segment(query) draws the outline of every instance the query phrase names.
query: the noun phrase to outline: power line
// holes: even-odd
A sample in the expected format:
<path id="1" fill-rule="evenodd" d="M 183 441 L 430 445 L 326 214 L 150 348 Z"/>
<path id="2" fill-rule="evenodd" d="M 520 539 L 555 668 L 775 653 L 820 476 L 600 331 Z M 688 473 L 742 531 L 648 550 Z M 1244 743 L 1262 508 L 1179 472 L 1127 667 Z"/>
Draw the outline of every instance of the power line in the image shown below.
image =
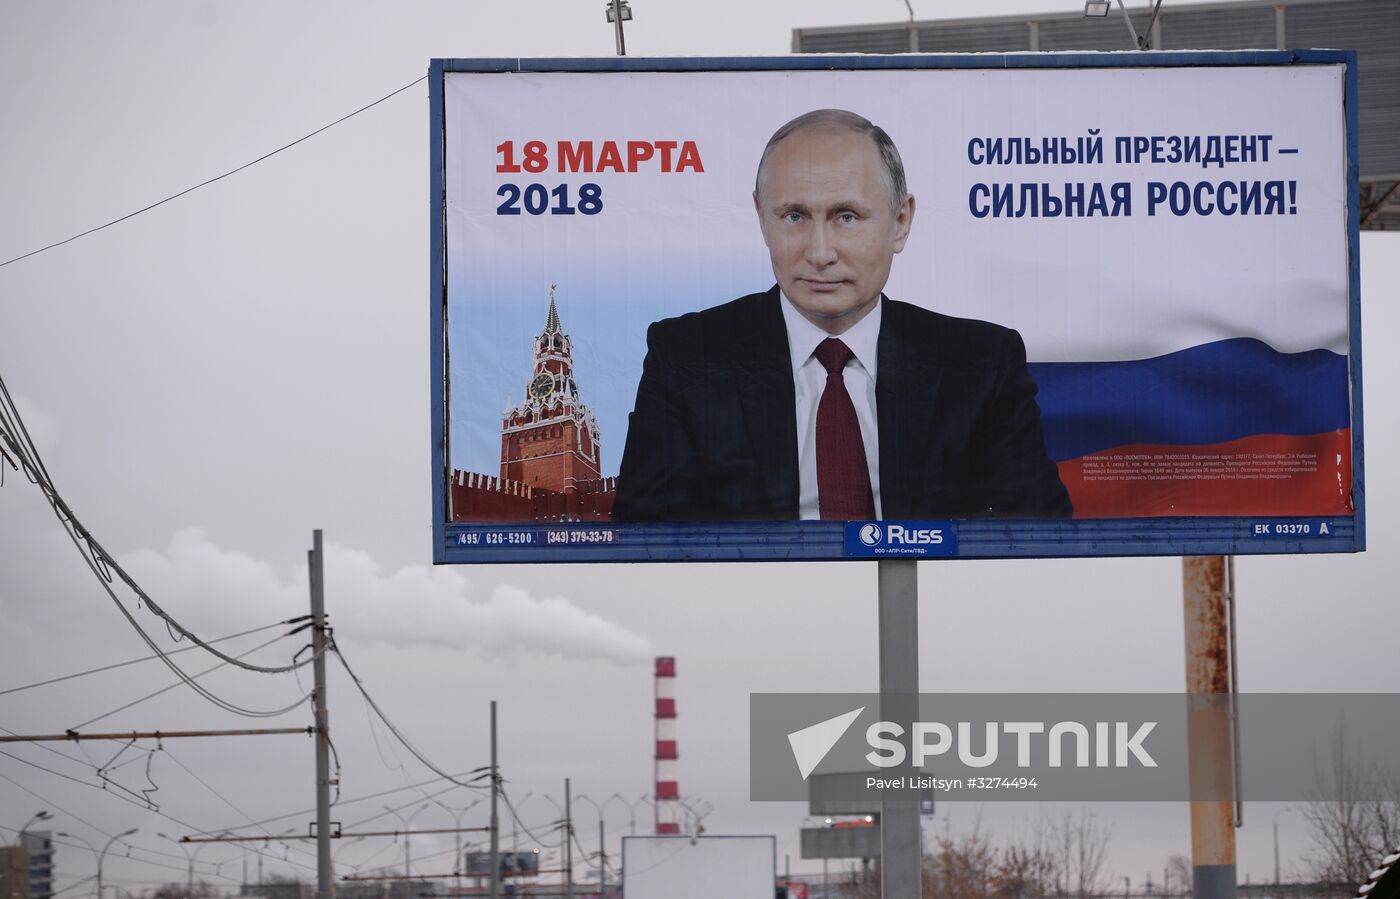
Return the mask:
<path id="1" fill-rule="evenodd" d="M 425 757 L 390 720 L 370 695 L 360 679 L 352 670 L 333 637 L 329 644 L 329 649 L 339 661 L 364 699 L 397 740 L 422 764 L 441 778 L 459 786 L 471 789 L 483 789 L 482 787 L 458 780 L 445 772 Z M 474 771 L 488 770 L 486 768 L 479 768 Z"/>
<path id="2" fill-rule="evenodd" d="M 382 818 L 389 814 L 401 811 L 417 803 L 419 799 L 415 798 L 401 805 L 390 808 L 386 807 L 385 811 L 379 812 L 369 817 L 352 822 L 344 827 L 354 828 Z M 455 784 L 433 794 L 423 794 L 425 798 L 431 800 L 456 788 Z"/>
<path id="3" fill-rule="evenodd" d="M 85 825 L 105 838 L 112 836 L 81 817 L 69 811 L 63 807 L 3 773 L 0 773 L 0 778 L 5 780 L 49 806 L 53 807 L 63 814 Z M 11 828 L 4 828 L 10 830 Z"/>
<path id="4" fill-rule="evenodd" d="M 87 726 L 170 691 L 182 685 L 183 681 L 179 680 L 173 683 L 70 728 L 68 730 L 76 732 Z M 304 703 L 309 698 L 309 693 L 303 695 L 290 705 L 282 709 L 269 713 L 260 713 L 261 716 L 271 717 L 289 712 Z M 280 635 L 241 654 L 238 658 L 242 658 L 281 640 L 288 635 Z M 224 661 L 191 676 L 192 681 L 227 666 Z"/>
<path id="5" fill-rule="evenodd" d="M 527 827 L 521 819 L 513 804 L 506 793 L 504 786 L 501 786 L 501 797 L 510 813 L 516 825 L 530 837 L 536 844 L 549 849 L 559 848 L 563 843 L 563 839 L 558 843 L 551 844 L 542 840 Z M 550 829 L 557 829 L 564 826 L 564 821 L 555 821 Z"/>
<path id="6" fill-rule="evenodd" d="M 139 605 L 143 603 L 164 622 L 173 639 L 187 639 L 224 661 L 243 669 L 266 674 L 285 673 L 315 661 L 315 656 L 284 666 L 260 666 L 245 662 L 214 647 L 187 629 L 155 603 L 81 524 L 55 487 L 12 399 L 2 377 L 0 377 L 0 435 L 23 466 L 26 476 L 38 486 L 62 525 L 66 534 L 97 579 L 99 584 L 140 637 L 170 670 L 205 699 L 227 711 L 249 717 L 271 717 L 284 711 L 260 712 L 243 708 L 225 700 L 197 683 L 161 649 L 139 623 L 112 589 L 113 572 L 137 595 Z"/>
<path id="7" fill-rule="evenodd" d="M 147 802 L 138 801 L 108 790 L 103 786 L 66 775 L 0 750 L 0 755 L 6 756 L 22 763 L 70 781 L 93 788 L 131 804 L 181 827 L 187 831 L 197 833 L 209 833 L 193 825 L 174 816 Z M 104 831 L 27 788 L 0 772 L 0 777 L 12 783 L 84 824 L 97 833 L 108 836 Z M 247 850 L 260 857 L 269 857 L 275 860 L 277 857 L 253 845 Z M 301 862 L 283 858 L 284 862 L 308 870 L 316 870 Z M 141 851 L 173 858 L 177 857 L 154 850 L 141 849 Z M 275 841 L 277 837 L 268 837 L 268 842 Z M 70 761 L 80 761 L 75 758 Z"/>
<path id="8" fill-rule="evenodd" d="M 160 659 L 158 654 L 129 660 L 54 678 L 21 686 L 0 690 L 0 696 L 67 681 L 140 663 Z M 301 618 L 294 618 L 207 641 L 212 644 L 225 642 L 274 628 L 299 622 Z M 170 656 L 202 648 L 197 646 L 188 646 L 167 651 L 165 655 Z"/>
<path id="9" fill-rule="evenodd" d="M 343 800 L 338 804 L 342 807 L 378 798 L 433 783 L 441 779 L 435 777 L 417 783 Z M 316 808 L 313 807 L 253 822 L 253 826 L 260 826 L 298 817 L 309 814 L 314 814 Z M 223 828 L 198 831 L 201 835 L 208 835 L 226 830 L 232 830 L 236 828 Z M 473 772 L 462 772 L 459 777 Z M 433 795 L 443 795 L 439 793 Z"/>
<path id="10" fill-rule="evenodd" d="M 423 76 L 362 107 L 251 161 L 103 224 L 0 263 L 3 267 L 61 246 L 115 225 L 233 175 L 283 152 L 339 124 L 384 102 L 426 80 L 427 76 Z"/>
<path id="11" fill-rule="evenodd" d="M 162 752 L 213 795 L 225 804 L 250 822 L 254 819 L 250 816 L 188 767 L 170 752 L 168 748 L 162 747 Z M 312 854 L 298 847 L 294 847 L 282 840 L 276 840 L 290 850 L 299 852 L 304 855 Z M 265 828 L 261 828 L 266 836 L 272 836 Z"/>

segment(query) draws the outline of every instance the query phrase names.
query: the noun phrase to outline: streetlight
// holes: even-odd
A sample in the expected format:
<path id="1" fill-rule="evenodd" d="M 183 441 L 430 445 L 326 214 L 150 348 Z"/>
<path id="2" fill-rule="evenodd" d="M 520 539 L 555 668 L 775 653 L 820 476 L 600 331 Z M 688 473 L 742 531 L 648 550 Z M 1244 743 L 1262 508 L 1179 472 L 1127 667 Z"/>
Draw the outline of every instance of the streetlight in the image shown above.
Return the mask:
<path id="1" fill-rule="evenodd" d="M 180 848 L 187 859 L 187 897 L 193 890 L 193 867 L 194 863 L 193 856 L 190 851 L 177 839 L 162 832 L 157 832 L 157 836 L 164 838 L 174 843 Z"/>
<path id="2" fill-rule="evenodd" d="M 565 817 L 566 812 L 564 806 L 547 794 L 541 794 L 542 798 L 554 805 L 561 817 L 555 823 L 555 828 L 567 830 L 571 825 L 571 821 L 567 821 Z"/>
<path id="3" fill-rule="evenodd" d="M 461 830 L 462 816 L 471 809 L 484 800 L 478 798 L 458 811 L 433 798 L 432 802 L 454 816 L 456 833 L 454 833 L 456 847 L 453 865 L 454 881 L 459 889 L 461 885 L 460 881 L 461 877 L 462 853 Z"/>
<path id="4" fill-rule="evenodd" d="M 1151 16 L 1143 32 L 1139 33 L 1134 25 L 1127 8 L 1122 0 L 1117 0 L 1130 34 L 1135 50 L 1152 50 L 1152 32 L 1160 14 L 1161 0 L 1148 0 Z M 1112 0 L 1085 0 L 1084 18 L 1105 18 L 1111 13 Z"/>
<path id="5" fill-rule="evenodd" d="M 96 848 L 88 841 L 84 838 L 75 834 L 63 832 L 57 832 L 55 836 L 64 838 L 80 840 L 96 857 L 97 853 Z"/>
<path id="6" fill-rule="evenodd" d="M 627 0 L 608 0 L 606 10 L 606 18 L 608 22 L 613 24 L 615 31 L 616 53 L 620 56 L 626 55 L 625 46 L 625 40 L 623 32 L 623 22 L 632 20 L 632 12 Z"/>
<path id="7" fill-rule="evenodd" d="M 687 810 L 691 816 L 693 823 L 691 830 L 693 835 L 698 835 L 702 830 L 701 822 L 707 815 L 713 811 L 713 806 L 708 801 L 698 797 L 690 797 L 694 805 L 682 798 L 677 800 L 681 806 Z M 697 811 L 698 806 L 704 806 L 703 811 Z"/>
<path id="8" fill-rule="evenodd" d="M 629 834 L 635 836 L 636 832 L 635 827 L 635 810 L 638 805 L 650 801 L 649 794 L 643 794 L 636 802 L 630 803 L 623 799 L 624 804 L 628 804 L 629 810 Z"/>
<path id="9" fill-rule="evenodd" d="M 52 817 L 47 810 L 42 810 L 38 812 L 19 830 L 16 845 L 23 846 L 25 832 L 37 821 L 41 821 L 48 820 Z"/>
<path id="10" fill-rule="evenodd" d="M 125 837 L 133 835 L 138 832 L 138 828 L 133 828 L 111 837 L 98 855 L 97 862 L 97 899 L 103 899 L 103 893 L 102 872 L 105 856 L 113 843 L 118 841 Z"/>
<path id="11" fill-rule="evenodd" d="M 572 884 L 573 876 L 571 851 L 568 847 L 568 843 L 572 836 L 572 821 L 567 812 L 564 805 L 562 805 L 546 793 L 541 796 L 555 806 L 561 816 L 557 823 L 557 827 L 563 831 L 563 845 L 565 849 L 564 858 L 568 860 L 564 865 L 566 880 L 569 884 L 568 895 L 572 897 Z"/>
<path id="12" fill-rule="evenodd" d="M 405 820 L 397 811 L 387 805 L 383 806 L 387 812 L 395 816 L 403 824 L 405 839 L 405 879 L 411 878 L 411 856 L 409 830 L 412 820 L 425 809 L 429 807 L 430 803 L 425 801 Z"/>
<path id="13" fill-rule="evenodd" d="M 174 843 L 180 848 L 187 858 L 187 896 L 193 893 L 194 864 L 198 854 L 201 850 L 212 843 L 198 843 L 192 851 L 186 848 L 185 842 L 158 831 L 157 836 L 167 839 Z M 219 837 L 226 836 L 229 831 L 225 831 L 218 834 Z"/>
<path id="14" fill-rule="evenodd" d="M 93 852 L 97 860 L 97 871 L 96 875 L 97 885 L 97 899 L 102 899 L 102 863 L 106 853 L 112 843 L 119 839 L 136 833 L 138 829 L 134 828 L 123 833 L 112 837 L 100 852 L 96 848 L 91 842 L 78 835 L 65 832 L 58 832 L 56 836 L 68 839 L 75 839 L 81 841 L 89 850 Z"/>
<path id="15" fill-rule="evenodd" d="M 600 889 L 606 891 L 606 855 L 604 837 L 604 810 L 608 804 L 615 800 L 626 802 L 619 794 L 614 793 L 600 804 L 583 794 L 578 794 L 575 798 L 595 806 L 598 815 L 599 837 L 599 865 Z"/>

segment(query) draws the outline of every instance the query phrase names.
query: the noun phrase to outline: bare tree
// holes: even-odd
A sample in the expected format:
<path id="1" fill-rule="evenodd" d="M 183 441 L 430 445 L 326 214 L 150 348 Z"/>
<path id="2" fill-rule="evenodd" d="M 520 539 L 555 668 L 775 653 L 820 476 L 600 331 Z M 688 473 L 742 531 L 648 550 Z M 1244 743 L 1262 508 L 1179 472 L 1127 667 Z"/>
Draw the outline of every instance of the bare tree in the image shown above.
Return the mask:
<path id="1" fill-rule="evenodd" d="M 1047 899 L 1055 894 L 1055 885 L 1059 879 L 1055 859 L 1039 838 L 1030 843 L 1012 843 L 1001 849 L 990 895 L 999 899 Z"/>
<path id="2" fill-rule="evenodd" d="M 1313 881 L 1328 885 L 1329 894 L 1350 896 L 1367 878 L 1378 861 L 1400 845 L 1400 783 L 1384 774 L 1379 767 L 1362 759 L 1359 753 L 1346 753 L 1344 732 L 1339 730 L 1334 736 L 1330 771 L 1316 773 L 1315 800 L 1301 806 L 1314 846 L 1303 857 L 1306 874 Z"/>
<path id="3" fill-rule="evenodd" d="M 993 884 L 998 880 L 998 854 L 982 828 L 980 812 L 969 831 L 956 835 L 952 833 L 950 822 L 945 820 L 943 833 L 935 838 L 932 850 L 924 856 L 922 874 L 923 896 L 939 899 L 983 899 L 991 893 Z"/>
<path id="4" fill-rule="evenodd" d="M 1067 811 L 1051 823 L 1048 833 L 1049 848 L 1055 863 L 1056 876 L 1055 895 L 1063 897 L 1087 897 L 1106 892 L 1108 885 L 1106 862 L 1112 831 L 1111 825 L 1098 821 L 1092 812 L 1082 809 L 1077 814 Z"/>
<path id="5" fill-rule="evenodd" d="M 944 820 L 942 832 L 932 839 L 923 857 L 922 896 L 926 899 L 1086 899 L 1106 893 L 1108 878 L 1105 867 L 1112 826 L 1097 820 L 1091 812 L 1084 811 L 1040 819 L 1028 840 L 1009 839 L 999 846 L 983 828 L 979 814 L 969 830 L 954 834 L 950 821 Z M 852 888 L 853 899 L 878 899 L 882 895 L 878 869 Z"/>
<path id="6" fill-rule="evenodd" d="M 1165 873 L 1164 892 L 1168 895 L 1190 895 L 1194 890 L 1192 862 L 1189 858 L 1179 854 L 1169 857 Z"/>
<path id="7" fill-rule="evenodd" d="M 219 895 L 216 888 L 203 880 L 194 883 L 191 889 L 184 883 L 166 883 L 157 888 L 153 895 L 153 899 L 210 899 Z"/>

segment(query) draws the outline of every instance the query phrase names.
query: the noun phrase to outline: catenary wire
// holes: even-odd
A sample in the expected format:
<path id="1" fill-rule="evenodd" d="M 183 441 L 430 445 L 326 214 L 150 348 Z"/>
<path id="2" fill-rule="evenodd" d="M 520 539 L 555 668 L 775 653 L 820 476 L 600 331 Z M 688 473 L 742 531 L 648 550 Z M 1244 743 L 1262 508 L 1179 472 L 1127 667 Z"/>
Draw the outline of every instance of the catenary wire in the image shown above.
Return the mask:
<path id="1" fill-rule="evenodd" d="M 108 228 L 163 205 L 199 189 L 220 181 L 283 152 L 335 126 L 380 104 L 426 80 L 428 76 L 423 76 L 362 107 L 251 161 L 110 221 L 0 263 L 0 268 L 45 252 Z"/>
<path id="2" fill-rule="evenodd" d="M 500 794 L 516 825 L 539 846 L 551 849 L 562 847 L 562 840 L 557 843 L 549 843 L 543 840 L 525 825 L 506 792 L 503 785 L 500 789 Z M 564 826 L 564 822 L 558 821 L 550 829 L 557 829 Z"/>
<path id="3" fill-rule="evenodd" d="M 436 777 L 403 787 L 398 787 L 349 799 L 343 800 L 338 804 L 342 807 L 365 801 L 380 798 L 410 789 L 437 782 L 440 778 Z M 315 806 L 254 822 L 252 826 L 259 826 L 315 813 Z M 200 835 L 209 835 L 227 830 L 231 831 L 236 828 L 223 828 L 200 831 Z M 472 772 L 463 772 L 456 776 L 463 776 Z"/>
<path id="4" fill-rule="evenodd" d="M 182 686 L 183 681 L 176 682 L 74 726 L 65 730 L 78 732 L 83 728 Z M 287 635 L 280 635 L 255 647 L 240 655 L 240 658 L 258 651 L 283 639 Z M 189 676 L 194 680 L 226 667 L 228 663 L 220 662 L 196 674 Z M 276 714 L 288 713 L 304 703 L 310 696 L 309 692 Z"/>
<path id="5" fill-rule="evenodd" d="M 183 671 L 171 662 L 137 622 L 111 588 L 112 574 L 116 574 L 151 612 L 161 618 L 168 628 L 194 643 L 224 661 L 246 670 L 268 674 L 285 673 L 314 662 L 315 656 L 284 666 L 262 666 L 244 662 L 218 650 L 186 628 L 160 607 L 111 556 L 77 518 L 57 490 L 43 466 L 42 460 L 31 442 L 24 448 L 14 439 L 14 428 L 6 426 L 9 433 L 0 432 L 18 455 L 28 477 L 35 481 L 84 559 L 112 600 L 150 648 L 161 656 L 161 660 L 204 697 L 229 711 L 253 717 L 272 717 L 256 713 L 249 714 L 235 706 L 223 706 L 222 701 L 189 681 Z M 17 409 L 11 400 L 4 379 L 0 376 L 0 395 L 27 442 L 28 437 Z"/>
<path id="6" fill-rule="evenodd" d="M 329 642 L 329 649 L 339 661 L 362 696 L 393 735 L 416 759 L 440 778 L 469 789 L 483 789 L 468 782 L 461 781 L 448 774 L 425 757 L 392 722 L 369 694 L 363 683 L 350 666 L 333 637 Z"/>
<path id="7" fill-rule="evenodd" d="M 211 831 L 203 831 L 189 823 L 163 811 L 158 807 L 108 790 L 103 786 L 66 775 L 7 752 L 0 750 L 0 754 L 45 772 L 99 791 L 133 805 L 179 826 L 189 832 L 208 835 Z M 263 849 L 259 849 L 255 843 L 244 844 L 247 850 L 260 857 L 269 857 L 277 861 L 277 856 L 272 856 Z M 315 870 L 312 866 L 290 859 L 280 859 L 286 862 L 309 871 Z M 0 776 L 37 796 L 1 772 Z M 105 834 L 105 832 L 87 822 L 82 821 L 96 832 Z M 276 836 L 267 837 L 267 842 L 277 841 Z M 83 820 L 74 815 L 75 820 Z M 154 850 L 141 850 L 154 852 Z"/>
<path id="8" fill-rule="evenodd" d="M 170 751 L 168 747 L 162 747 L 161 751 L 213 795 L 230 808 L 250 822 L 254 820 L 247 813 L 192 770 Z M 265 828 L 261 828 L 266 835 L 280 843 L 292 851 L 315 857 L 314 853 L 308 851 L 292 845 L 267 832 Z"/>
<path id="9" fill-rule="evenodd" d="M 159 659 L 160 655 L 150 655 L 53 678 L 17 687 L 0 690 L 0 696 L 59 683 L 140 663 Z M 221 643 L 289 624 L 297 623 L 299 619 L 294 618 L 207 641 L 211 644 Z M 167 651 L 165 655 L 170 656 L 195 650 L 202 647 L 192 645 Z"/>

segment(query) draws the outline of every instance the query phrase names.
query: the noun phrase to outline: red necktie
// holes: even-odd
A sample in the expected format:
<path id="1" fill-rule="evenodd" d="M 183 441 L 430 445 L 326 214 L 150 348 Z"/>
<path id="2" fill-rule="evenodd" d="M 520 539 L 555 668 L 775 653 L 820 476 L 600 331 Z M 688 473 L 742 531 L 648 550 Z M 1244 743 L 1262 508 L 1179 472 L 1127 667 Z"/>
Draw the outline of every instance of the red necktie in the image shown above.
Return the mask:
<path id="1" fill-rule="evenodd" d="M 817 411 L 816 423 L 817 479 L 820 516 L 821 520 L 854 520 L 874 518 L 874 506 L 865 452 L 856 411 L 843 380 L 842 370 L 855 354 L 839 339 L 827 338 L 817 346 L 814 355 L 827 372 L 827 380 Z"/>

